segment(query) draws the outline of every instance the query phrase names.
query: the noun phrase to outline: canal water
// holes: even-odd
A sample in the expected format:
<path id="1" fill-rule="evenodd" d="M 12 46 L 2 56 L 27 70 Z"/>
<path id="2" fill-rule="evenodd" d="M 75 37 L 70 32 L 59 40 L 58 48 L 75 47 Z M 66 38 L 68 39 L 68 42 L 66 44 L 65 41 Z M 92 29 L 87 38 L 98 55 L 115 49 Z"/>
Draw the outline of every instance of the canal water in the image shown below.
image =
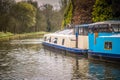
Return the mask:
<path id="1" fill-rule="evenodd" d="M 38 38 L 34 38 L 36 39 L 29 39 L 15 40 L 0 42 L 0 80 L 120 80 L 120 65 L 118 64 L 106 63 L 95 61 L 91 61 L 79 55 L 71 54 L 72 53 L 67 53 L 56 51 L 52 51 L 44 48 L 41 43 L 42 43 L 42 39 Z"/>

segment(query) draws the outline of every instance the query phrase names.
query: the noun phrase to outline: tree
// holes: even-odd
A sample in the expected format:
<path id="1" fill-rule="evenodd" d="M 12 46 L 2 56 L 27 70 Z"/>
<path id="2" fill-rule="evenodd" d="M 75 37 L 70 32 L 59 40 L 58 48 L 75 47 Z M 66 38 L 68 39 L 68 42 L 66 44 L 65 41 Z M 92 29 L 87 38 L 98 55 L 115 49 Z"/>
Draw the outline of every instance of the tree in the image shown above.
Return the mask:
<path id="1" fill-rule="evenodd" d="M 70 1 L 64 12 L 64 19 L 62 23 L 62 28 L 64 28 L 67 24 L 71 24 L 72 17 L 73 11 L 73 5 L 71 1 L 71 0 Z"/>
<path id="2" fill-rule="evenodd" d="M 74 9 L 73 10 L 73 18 L 72 19 L 74 20 L 71 20 L 75 23 L 73 24 L 87 24 L 92 22 L 92 14 L 93 6 L 95 2 L 95 0 L 76 0 L 76 2 L 73 0 L 72 0 Z"/>
<path id="3" fill-rule="evenodd" d="M 9 21 L 10 17 L 9 18 L 10 14 L 10 10 L 11 8 L 15 3 L 15 1 L 13 0 L 0 0 L 0 31 L 2 31 L 6 32 L 8 27 L 9 27 L 9 23 L 8 25 Z"/>
<path id="4" fill-rule="evenodd" d="M 60 9 L 61 7 L 60 11 L 63 13 L 64 13 L 64 11 L 66 8 L 69 2 L 69 0 L 60 0 Z M 64 15 L 65 14 L 63 14 L 63 15 Z"/>
<path id="5" fill-rule="evenodd" d="M 98 21 L 111 20 L 120 20 L 120 16 L 119 13 L 120 15 L 120 11 L 119 8 L 120 10 L 120 6 L 119 3 L 120 5 L 120 0 L 96 0 L 93 10 L 92 16 L 93 14 L 93 20 L 94 22 Z"/>
<path id="6" fill-rule="evenodd" d="M 92 18 L 94 22 L 99 21 L 101 21 L 113 19 L 113 13 L 112 4 L 112 0 L 96 0 L 93 10 L 92 14 L 93 16 L 93 18 Z M 113 0 L 113 1 L 114 1 L 115 0 Z"/>
<path id="7" fill-rule="evenodd" d="M 13 18 L 19 23 L 17 24 L 19 25 L 15 26 L 17 30 L 17 32 L 21 32 L 20 33 L 24 32 L 28 32 L 28 28 L 35 26 L 36 22 L 36 8 L 32 5 L 28 3 L 24 2 L 19 2 L 13 6 L 12 9 L 11 13 Z"/>
<path id="8" fill-rule="evenodd" d="M 37 13 L 37 17 L 36 21 L 37 19 L 36 26 L 38 31 L 48 31 L 46 29 L 47 25 L 48 25 L 46 21 L 46 17 L 44 13 L 42 12 L 44 11 L 39 10 Z"/>
<path id="9" fill-rule="evenodd" d="M 51 21 L 50 20 L 53 14 L 53 6 L 49 4 L 46 4 L 43 6 L 44 8 L 43 12 L 46 18 L 47 28 L 46 26 L 46 31 L 49 32 L 51 31 Z"/>
<path id="10" fill-rule="evenodd" d="M 120 0 L 112 0 L 112 9 L 113 19 L 115 19 L 120 20 Z"/>
<path id="11" fill-rule="evenodd" d="M 38 8 L 38 2 L 36 1 L 30 0 L 25 1 L 31 4 L 35 7 Z"/>

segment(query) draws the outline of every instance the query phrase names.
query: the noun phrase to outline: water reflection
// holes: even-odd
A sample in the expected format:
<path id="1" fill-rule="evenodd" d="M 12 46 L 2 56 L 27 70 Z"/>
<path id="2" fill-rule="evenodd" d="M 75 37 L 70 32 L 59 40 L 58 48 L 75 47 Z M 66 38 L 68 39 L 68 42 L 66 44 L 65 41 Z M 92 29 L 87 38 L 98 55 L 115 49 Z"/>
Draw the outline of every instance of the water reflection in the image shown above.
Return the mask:
<path id="1" fill-rule="evenodd" d="M 90 62 L 89 65 L 89 74 L 92 74 L 90 75 L 96 77 L 100 80 L 120 80 L 120 68 L 118 64 L 102 63 L 96 62 L 98 63 L 94 62 Z"/>
<path id="2" fill-rule="evenodd" d="M 97 62 L 92 62 L 87 59 L 77 55 L 73 54 L 55 51 L 54 52 L 50 50 L 44 49 L 42 45 L 41 44 L 42 40 L 40 39 L 23 39 L 21 40 L 15 40 L 7 42 L 1 42 L 0 49 L 0 80 L 120 80 L 120 69 L 118 64 L 118 66 L 114 64 L 105 64 Z"/>

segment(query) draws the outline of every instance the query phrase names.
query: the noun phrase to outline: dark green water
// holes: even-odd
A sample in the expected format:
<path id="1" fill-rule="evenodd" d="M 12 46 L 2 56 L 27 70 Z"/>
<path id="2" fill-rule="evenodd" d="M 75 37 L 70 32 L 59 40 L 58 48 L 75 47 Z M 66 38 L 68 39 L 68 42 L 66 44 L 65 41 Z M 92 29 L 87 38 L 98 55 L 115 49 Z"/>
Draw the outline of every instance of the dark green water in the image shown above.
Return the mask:
<path id="1" fill-rule="evenodd" d="M 41 44 L 42 39 L 24 39 L 22 40 L 14 40 L 6 42 L 0 42 L 0 80 L 120 80 L 120 65 L 118 64 L 107 63 L 95 62 L 94 60 L 94 62 L 80 56 L 73 54 L 66 53 L 68 54 L 66 54 L 62 52 L 61 54 L 58 50 L 54 52 L 46 49 L 45 50 Z"/>

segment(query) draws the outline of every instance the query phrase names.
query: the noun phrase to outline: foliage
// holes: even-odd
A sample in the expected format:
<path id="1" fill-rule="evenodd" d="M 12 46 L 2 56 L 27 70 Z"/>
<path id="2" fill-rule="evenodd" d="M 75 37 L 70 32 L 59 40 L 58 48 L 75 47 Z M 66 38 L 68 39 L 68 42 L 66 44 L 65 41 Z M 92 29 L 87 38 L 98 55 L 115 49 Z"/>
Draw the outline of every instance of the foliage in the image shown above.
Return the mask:
<path id="1" fill-rule="evenodd" d="M 46 31 L 46 26 L 47 26 L 46 22 L 46 18 L 44 14 L 41 12 L 43 11 L 37 10 L 37 12 L 36 16 L 37 14 L 36 18 L 36 22 L 35 29 L 36 27 L 35 31 Z"/>
<path id="2" fill-rule="evenodd" d="M 116 20 L 120 20 L 120 0 L 112 0 L 112 11 L 113 19 Z"/>
<path id="3" fill-rule="evenodd" d="M 15 0 L 0 0 L 0 32 L 11 32 L 16 34 L 19 33 L 33 32 L 46 31 L 50 32 L 53 31 L 60 30 L 58 29 L 63 28 L 68 24 L 70 24 L 74 22 L 74 24 L 87 23 L 91 23 L 93 19 L 94 22 L 99 21 L 114 19 L 120 20 L 120 4 L 120 0 L 95 0 L 97 1 L 93 0 L 87 1 L 89 0 L 60 0 L 60 10 L 54 10 L 53 6 L 49 4 L 45 4 L 42 6 L 38 6 L 38 2 L 34 0 L 23 0 L 17 3 L 16 4 Z M 95 4 L 93 3 L 95 2 Z M 93 9 L 93 13 L 92 11 Z M 92 17 L 91 16 L 92 13 Z M 92 18 L 92 20 L 90 19 Z M 93 5 L 94 4 L 94 7 Z"/>
<path id="4" fill-rule="evenodd" d="M 0 0 L 0 31 L 3 32 L 11 32 L 15 34 L 22 33 L 31 32 L 48 31 L 48 32 L 52 31 L 56 31 L 56 30 L 60 29 L 63 18 L 63 13 L 67 4 L 66 0 L 62 0 L 63 4 L 62 2 L 61 5 L 62 3 L 61 8 L 60 10 L 54 10 L 52 5 L 48 4 L 44 4 L 42 7 L 44 8 L 40 9 L 42 8 L 38 6 L 38 2 L 33 0 L 23 0 L 19 2 L 16 3 L 15 0 Z"/>
<path id="5" fill-rule="evenodd" d="M 10 12 L 10 9 L 15 2 L 14 0 L 0 0 L 0 15 L 7 14 Z"/>
<path id="6" fill-rule="evenodd" d="M 96 0 L 93 10 L 94 10 L 92 14 L 93 16 L 93 20 L 94 22 L 98 21 L 102 21 L 112 19 L 112 8 L 111 3 L 107 3 L 106 0 Z"/>
<path id="7" fill-rule="evenodd" d="M 120 10 L 119 11 L 120 6 L 119 3 L 120 5 L 120 0 L 96 0 L 93 10 L 92 16 L 93 14 L 93 20 L 94 22 L 99 21 L 109 20 L 114 19 L 120 19 L 120 14 L 119 16 Z"/>
<path id="8" fill-rule="evenodd" d="M 42 24 L 45 25 L 44 28 L 44 30 L 45 28 L 47 32 L 55 31 L 59 29 L 60 29 L 62 20 L 63 18 L 63 14 L 61 12 L 63 11 L 59 10 L 53 10 L 53 6 L 49 4 L 46 4 L 42 6 L 41 15 L 42 15 L 41 18 L 46 21 L 42 21 L 41 25 Z M 43 24 L 43 23 L 44 23 L 45 24 Z M 41 29 L 42 29 L 42 28 L 41 27 Z"/>
<path id="9" fill-rule="evenodd" d="M 16 4 L 15 4 L 12 9 L 11 13 L 13 17 L 13 19 L 14 17 L 17 22 L 18 22 L 19 26 L 15 26 L 20 28 L 24 31 L 25 31 L 24 27 L 28 27 L 27 28 L 34 26 L 36 22 L 36 8 L 30 4 L 29 4 L 25 2 L 20 2 Z"/>
<path id="10" fill-rule="evenodd" d="M 36 23 L 36 8 L 30 4 L 25 2 L 14 3 L 16 2 L 13 0 L 0 0 L 0 31 L 9 32 L 7 31 L 15 33 L 21 33 L 27 31 L 28 31 L 29 28 L 34 26 Z"/>
<path id="11" fill-rule="evenodd" d="M 50 21 L 51 22 L 51 26 L 52 30 L 51 29 L 52 32 L 58 30 L 62 29 L 61 28 L 61 24 L 63 19 L 63 15 L 58 11 L 54 11 Z"/>
<path id="12" fill-rule="evenodd" d="M 38 4 L 37 1 L 29 0 L 23 2 L 26 2 L 33 5 L 35 8 L 38 8 Z"/>
<path id="13" fill-rule="evenodd" d="M 71 24 L 72 17 L 73 7 L 71 0 L 66 8 L 64 15 L 64 19 L 62 23 L 62 28 L 64 28 L 64 26 L 68 25 L 66 24 Z"/>
<path id="14" fill-rule="evenodd" d="M 61 25 L 61 21 L 63 20 L 63 5 L 61 5 L 61 9 L 59 10 L 54 10 L 52 5 L 48 4 L 44 4 L 44 5 L 39 8 L 40 7 L 36 7 L 37 9 L 36 20 L 35 31 L 49 31 L 47 32 L 55 31 L 59 29 L 60 29 Z M 30 1 L 32 1 L 33 4 L 33 1 L 31 0 L 27 0 L 31 3 Z"/>
<path id="15" fill-rule="evenodd" d="M 53 6 L 50 5 L 50 4 L 46 4 L 45 3 L 43 12 L 46 18 L 46 24 L 47 22 L 46 31 L 49 32 L 51 31 L 51 25 L 52 25 L 50 21 L 52 14 L 53 16 L 53 12 L 52 9 L 53 11 Z"/>
<path id="16" fill-rule="evenodd" d="M 2 31 L 6 32 L 7 28 L 9 27 L 8 23 L 10 18 L 9 15 L 11 7 L 15 4 L 15 1 L 13 0 L 0 0 L 0 31 Z"/>
<path id="17" fill-rule="evenodd" d="M 60 7 L 61 8 L 60 10 L 63 14 L 69 2 L 69 0 L 60 0 Z M 64 14 L 63 15 L 64 15 Z"/>

